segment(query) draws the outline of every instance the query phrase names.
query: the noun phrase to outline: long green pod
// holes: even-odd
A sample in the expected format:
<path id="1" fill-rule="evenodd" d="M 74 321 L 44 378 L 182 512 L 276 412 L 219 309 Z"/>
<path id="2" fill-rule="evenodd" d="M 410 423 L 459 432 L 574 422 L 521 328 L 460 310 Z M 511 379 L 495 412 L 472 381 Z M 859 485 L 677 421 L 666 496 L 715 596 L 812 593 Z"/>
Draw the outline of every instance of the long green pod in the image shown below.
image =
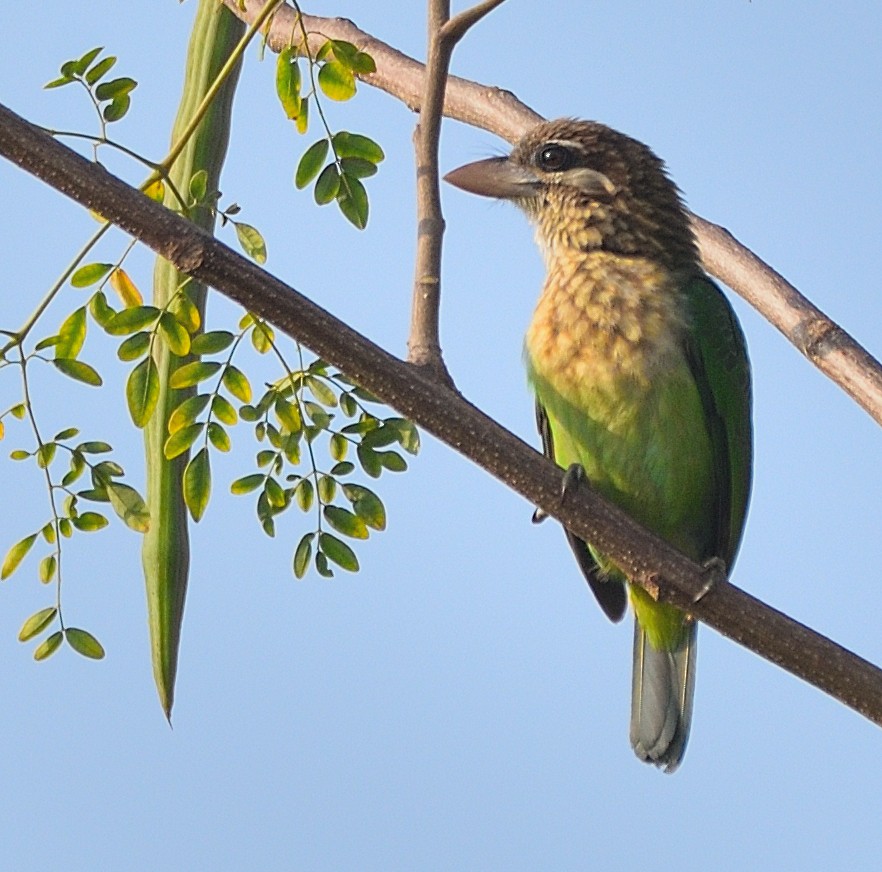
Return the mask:
<path id="1" fill-rule="evenodd" d="M 171 354 L 164 343 L 157 343 L 154 355 L 159 375 L 159 398 L 155 411 L 145 428 L 147 499 L 153 523 L 144 538 L 142 557 L 145 579 L 154 676 L 163 711 L 170 719 L 189 570 L 189 521 L 182 493 L 182 481 L 187 455 L 166 461 L 163 451 L 170 413 L 196 389 L 173 389 L 168 385 L 173 371 L 188 361 Z M 189 44 L 183 93 L 171 140 L 176 143 L 243 33 L 244 25 L 215 0 L 200 0 Z M 168 174 L 171 182 L 185 197 L 192 174 L 200 170 L 207 171 L 207 191 L 216 190 L 228 143 L 232 103 L 240 68 L 237 64 Z M 165 307 L 186 277 L 160 257 L 154 271 L 154 304 Z M 190 283 L 187 290 L 200 313 L 204 317 L 206 287 Z M 198 208 L 191 217 L 194 222 L 211 231 L 216 219 L 208 209 Z M 180 208 L 169 191 L 166 205 Z"/>

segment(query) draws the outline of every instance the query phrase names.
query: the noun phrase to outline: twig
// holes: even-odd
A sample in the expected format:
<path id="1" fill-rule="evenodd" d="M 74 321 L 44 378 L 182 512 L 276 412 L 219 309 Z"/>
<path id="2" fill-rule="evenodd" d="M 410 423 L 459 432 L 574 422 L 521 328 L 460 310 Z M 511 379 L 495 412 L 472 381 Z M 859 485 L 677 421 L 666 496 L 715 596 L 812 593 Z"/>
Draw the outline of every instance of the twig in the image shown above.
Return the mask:
<path id="1" fill-rule="evenodd" d="M 357 382 L 503 482 L 614 560 L 632 579 L 736 641 L 823 690 L 882 727 L 882 670 L 721 579 L 698 601 L 694 600 L 707 586 L 707 572 L 633 521 L 586 486 L 569 493 L 565 502 L 560 499 L 563 471 L 444 385 L 425 377 L 418 369 L 389 354 L 192 223 L 160 205 L 50 137 L 9 110 L 0 105 L 0 154 L 89 209 L 95 210 L 172 262 L 177 268 L 214 287 L 338 366 Z"/>
<path id="2" fill-rule="evenodd" d="M 408 341 L 409 361 L 432 372 L 443 381 L 453 384 L 441 354 L 439 328 L 441 259 L 444 224 L 441 208 L 439 184 L 438 150 L 445 89 L 453 48 L 470 27 L 505 0 L 488 0 L 449 19 L 449 0 L 429 0 L 427 64 L 419 119 L 414 135 L 416 163 L 417 219 L 418 232 L 410 332 Z"/>

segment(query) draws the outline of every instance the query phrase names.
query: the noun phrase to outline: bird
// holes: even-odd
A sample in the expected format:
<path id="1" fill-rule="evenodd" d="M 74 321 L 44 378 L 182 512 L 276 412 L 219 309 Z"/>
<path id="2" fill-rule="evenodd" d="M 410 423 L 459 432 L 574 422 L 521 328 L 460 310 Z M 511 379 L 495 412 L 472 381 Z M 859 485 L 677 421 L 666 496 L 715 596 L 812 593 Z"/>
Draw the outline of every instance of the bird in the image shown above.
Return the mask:
<path id="1" fill-rule="evenodd" d="M 704 271 L 683 199 L 661 160 L 645 144 L 598 122 L 570 119 L 541 122 L 527 131 L 508 155 L 471 162 L 447 174 L 444 180 L 467 192 L 509 201 L 521 208 L 534 225 L 546 268 L 545 280 L 525 338 L 524 356 L 544 453 L 562 467 L 571 470 L 636 521 L 697 562 L 731 569 L 742 537 L 751 485 L 752 463 L 751 376 L 744 335 L 728 300 Z M 620 622 L 630 604 L 635 616 L 630 742 L 638 758 L 670 774 L 681 764 L 690 730 L 695 682 L 696 622 L 690 614 L 655 599 L 593 545 L 565 531 L 578 564 L 605 615 Z"/>

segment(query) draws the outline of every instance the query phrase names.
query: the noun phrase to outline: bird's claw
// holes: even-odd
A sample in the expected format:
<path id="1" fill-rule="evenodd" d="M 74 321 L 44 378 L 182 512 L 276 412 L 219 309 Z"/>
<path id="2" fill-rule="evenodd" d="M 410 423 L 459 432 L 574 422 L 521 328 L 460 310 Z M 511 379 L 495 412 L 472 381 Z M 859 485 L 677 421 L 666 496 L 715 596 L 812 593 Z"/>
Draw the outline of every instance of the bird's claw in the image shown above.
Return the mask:
<path id="1" fill-rule="evenodd" d="M 539 507 L 536 507 L 532 515 L 531 520 L 533 524 L 538 524 L 546 520 L 549 516 L 547 512 Z"/>
<path id="2" fill-rule="evenodd" d="M 703 563 L 704 574 L 706 577 L 700 589 L 693 597 L 692 602 L 697 603 L 701 601 L 708 593 L 716 587 L 719 582 L 727 580 L 727 568 L 725 562 L 721 559 L 717 557 L 713 557 Z"/>
<path id="3" fill-rule="evenodd" d="M 578 463 L 572 463 L 566 470 L 563 480 L 561 490 L 561 501 L 563 501 L 570 490 L 586 480 L 586 475 L 584 467 Z"/>

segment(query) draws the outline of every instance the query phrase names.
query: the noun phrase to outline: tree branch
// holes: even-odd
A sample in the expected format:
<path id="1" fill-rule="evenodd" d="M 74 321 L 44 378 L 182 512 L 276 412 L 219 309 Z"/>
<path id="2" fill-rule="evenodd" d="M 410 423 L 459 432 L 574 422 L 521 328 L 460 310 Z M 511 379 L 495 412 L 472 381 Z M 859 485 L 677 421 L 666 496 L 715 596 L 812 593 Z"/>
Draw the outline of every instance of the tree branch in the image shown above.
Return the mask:
<path id="1" fill-rule="evenodd" d="M 439 183 L 438 152 L 445 89 L 453 48 L 471 26 L 505 0 L 488 0 L 449 19 L 450 0 L 429 0 L 427 64 L 419 119 L 414 135 L 417 170 L 417 222 L 418 234 L 410 333 L 408 341 L 409 361 L 432 371 L 435 376 L 453 384 L 443 359 L 439 337 L 440 287 L 442 245 L 444 222 L 441 210 Z"/>
<path id="2" fill-rule="evenodd" d="M 9 110 L 0 105 L 0 153 L 25 170 L 135 236 L 182 271 L 216 288 L 315 351 L 396 409 L 477 464 L 609 556 L 635 581 L 660 598 L 690 612 L 728 637 L 835 697 L 877 724 L 882 726 L 882 670 L 770 607 L 720 578 L 698 602 L 708 583 L 708 571 L 684 557 L 585 486 L 568 492 L 565 502 L 561 500 L 562 470 L 444 385 L 425 377 L 416 367 L 399 360 L 199 228 L 56 141 Z"/>
<path id="3" fill-rule="evenodd" d="M 692 222 L 704 267 L 752 305 L 829 378 L 837 384 L 882 425 L 882 365 L 850 335 L 807 300 L 795 287 L 724 229 L 694 214 Z M 448 79 L 444 101 L 444 115 L 493 133 L 513 144 L 532 126 L 544 119 L 509 92 L 452 76 Z M 307 29 L 316 34 L 316 48 L 327 36 L 351 41 L 373 56 L 378 70 L 363 81 L 388 93 L 415 110 L 420 109 L 424 75 L 423 65 L 356 27 L 350 20 L 303 16 Z M 274 19 L 268 37 L 270 47 L 278 51 L 291 27 L 293 10 L 283 6 Z M 234 13 L 250 21 L 261 8 L 261 0 L 245 0 L 243 11 L 238 0 L 223 0 Z M 493 4 L 482 2 L 477 8 Z"/>

